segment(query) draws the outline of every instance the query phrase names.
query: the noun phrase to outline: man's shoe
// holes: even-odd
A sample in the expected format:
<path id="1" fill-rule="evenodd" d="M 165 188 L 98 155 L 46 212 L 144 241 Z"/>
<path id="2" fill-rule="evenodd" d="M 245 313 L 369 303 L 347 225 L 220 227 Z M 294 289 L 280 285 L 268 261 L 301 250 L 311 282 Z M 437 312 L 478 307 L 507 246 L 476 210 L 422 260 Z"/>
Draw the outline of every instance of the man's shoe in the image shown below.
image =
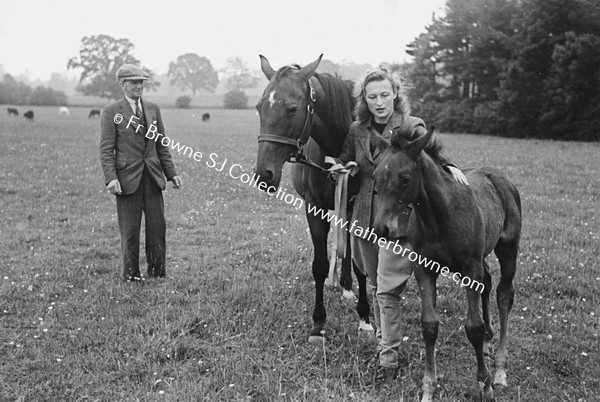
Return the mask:
<path id="1" fill-rule="evenodd" d="M 372 386 L 382 386 L 391 385 L 395 383 L 399 376 L 399 369 L 392 367 L 386 367 L 378 366 L 376 370 L 373 374 L 371 378 L 365 381 L 365 386 L 369 387 Z"/>
<path id="2" fill-rule="evenodd" d="M 125 282 L 130 283 L 130 282 L 137 283 L 144 281 L 145 279 L 139 276 L 128 276 L 125 278 Z"/>

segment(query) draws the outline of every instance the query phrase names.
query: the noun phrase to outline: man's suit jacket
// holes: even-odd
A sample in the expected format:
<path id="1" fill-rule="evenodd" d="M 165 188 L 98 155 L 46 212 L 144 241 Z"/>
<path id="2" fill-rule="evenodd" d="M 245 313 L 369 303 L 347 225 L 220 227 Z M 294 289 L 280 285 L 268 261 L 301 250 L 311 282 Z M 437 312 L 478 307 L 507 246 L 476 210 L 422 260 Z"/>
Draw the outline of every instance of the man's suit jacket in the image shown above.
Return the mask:
<path id="1" fill-rule="evenodd" d="M 122 194 L 131 194 L 136 191 L 139 186 L 143 171 L 145 166 L 150 175 L 163 191 L 166 186 L 165 175 L 168 182 L 177 174 L 169 150 L 160 141 L 145 138 L 146 133 L 151 124 L 155 125 L 157 133 L 165 134 L 162 118 L 158 106 L 150 102 L 142 100 L 142 107 L 147 125 L 136 130 L 138 120 L 134 118 L 134 122 L 127 127 L 133 113 L 128 101 L 124 98 L 119 101 L 105 106 L 102 111 L 101 127 L 100 156 L 105 181 L 105 185 L 117 178 L 121 184 Z M 114 117 L 119 113 L 122 117 L 122 121 L 117 124 Z"/>
<path id="2" fill-rule="evenodd" d="M 357 225 L 366 230 L 372 226 L 372 206 L 374 186 L 373 174 L 376 162 L 381 155 L 381 150 L 377 149 L 373 155 L 370 149 L 370 140 L 374 137 L 383 137 L 371 125 L 371 121 L 361 123 L 356 120 L 351 126 L 339 158 L 344 164 L 350 161 L 356 161 L 359 168 L 358 172 L 360 183 L 359 191 L 354 204 L 352 220 L 358 220 Z M 411 141 L 427 133 L 423 119 L 409 116 L 405 120 L 399 112 L 394 111 L 382 133 L 391 134 L 395 132 Z M 401 236 L 406 234 L 406 229 L 411 210 L 407 207 L 402 213 L 398 221 Z"/>

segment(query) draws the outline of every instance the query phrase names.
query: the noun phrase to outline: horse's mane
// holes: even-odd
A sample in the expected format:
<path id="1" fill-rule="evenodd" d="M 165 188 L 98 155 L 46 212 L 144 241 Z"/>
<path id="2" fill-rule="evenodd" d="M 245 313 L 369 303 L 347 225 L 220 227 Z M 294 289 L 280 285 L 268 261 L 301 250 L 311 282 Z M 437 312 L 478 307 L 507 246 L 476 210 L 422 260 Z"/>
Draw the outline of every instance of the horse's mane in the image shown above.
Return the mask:
<path id="1" fill-rule="evenodd" d="M 347 133 L 352 122 L 354 120 L 353 115 L 355 100 L 352 93 L 354 84 L 351 80 L 345 80 L 336 74 L 335 76 L 328 73 L 315 73 L 314 77 L 319 81 L 326 95 L 326 101 L 318 96 L 315 109 L 324 111 L 326 115 L 332 119 L 336 130 L 340 132 Z M 276 80 L 300 69 L 300 65 L 294 64 L 288 66 L 284 66 L 279 69 L 276 74 Z"/>
<path id="2" fill-rule="evenodd" d="M 352 122 L 354 120 L 353 115 L 355 100 L 352 93 L 354 85 L 352 81 L 343 79 L 337 75 L 333 76 L 327 73 L 317 74 L 315 76 L 323 88 L 327 98 L 327 106 L 326 104 L 327 113 L 332 119 L 337 130 L 344 133 L 347 133 Z M 317 107 L 322 107 L 317 98 Z"/>
<path id="3" fill-rule="evenodd" d="M 443 155 L 444 151 L 443 143 L 438 137 L 434 136 L 424 148 L 425 153 L 430 157 L 437 163 L 441 165 L 447 162 Z M 391 145 L 398 149 L 403 149 L 406 145 L 406 139 L 401 136 L 394 136 L 391 141 Z"/>

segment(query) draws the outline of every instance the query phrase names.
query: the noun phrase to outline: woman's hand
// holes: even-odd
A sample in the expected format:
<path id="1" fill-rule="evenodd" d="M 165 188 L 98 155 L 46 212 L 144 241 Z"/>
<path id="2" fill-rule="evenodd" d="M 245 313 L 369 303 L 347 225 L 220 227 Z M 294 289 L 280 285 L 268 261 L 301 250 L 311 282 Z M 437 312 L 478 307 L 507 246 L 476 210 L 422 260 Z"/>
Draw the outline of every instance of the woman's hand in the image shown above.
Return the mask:
<path id="1" fill-rule="evenodd" d="M 461 170 L 453 166 L 446 166 L 446 169 L 451 173 L 453 177 L 456 181 L 466 185 L 469 185 L 468 181 L 466 177 Z"/>
<path id="2" fill-rule="evenodd" d="M 340 172 L 340 170 L 344 168 L 344 166 L 340 164 L 335 164 L 329 169 L 330 171 L 328 175 L 328 178 L 330 181 L 337 182 Z"/>

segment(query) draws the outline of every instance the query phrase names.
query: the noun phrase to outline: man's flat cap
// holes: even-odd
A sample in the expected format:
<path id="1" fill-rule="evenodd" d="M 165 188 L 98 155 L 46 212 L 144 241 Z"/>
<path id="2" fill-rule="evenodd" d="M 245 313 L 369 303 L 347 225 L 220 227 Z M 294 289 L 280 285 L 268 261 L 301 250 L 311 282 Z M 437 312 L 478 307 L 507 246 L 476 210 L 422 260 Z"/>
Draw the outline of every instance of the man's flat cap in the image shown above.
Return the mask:
<path id="1" fill-rule="evenodd" d="M 117 82 L 121 83 L 126 80 L 147 80 L 150 78 L 148 73 L 136 66 L 132 64 L 124 64 L 117 70 L 116 75 Z"/>

